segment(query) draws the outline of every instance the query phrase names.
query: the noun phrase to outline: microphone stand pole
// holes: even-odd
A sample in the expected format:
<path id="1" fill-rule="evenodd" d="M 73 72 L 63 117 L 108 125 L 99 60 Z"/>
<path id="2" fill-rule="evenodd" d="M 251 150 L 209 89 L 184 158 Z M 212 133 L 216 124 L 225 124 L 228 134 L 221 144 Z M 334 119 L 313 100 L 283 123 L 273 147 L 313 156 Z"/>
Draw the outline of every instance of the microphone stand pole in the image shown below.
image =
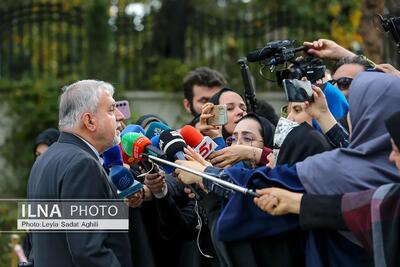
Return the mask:
<path id="1" fill-rule="evenodd" d="M 184 166 L 179 165 L 175 163 L 150 155 L 146 155 L 142 154 L 144 156 L 154 161 L 171 166 L 175 168 L 181 169 L 185 171 L 201 177 L 205 179 L 207 179 L 219 184 L 225 187 L 241 193 L 247 195 L 254 197 L 259 197 L 259 196 L 254 190 L 243 187 L 223 180 L 207 174 L 202 172 L 197 171 Z"/>

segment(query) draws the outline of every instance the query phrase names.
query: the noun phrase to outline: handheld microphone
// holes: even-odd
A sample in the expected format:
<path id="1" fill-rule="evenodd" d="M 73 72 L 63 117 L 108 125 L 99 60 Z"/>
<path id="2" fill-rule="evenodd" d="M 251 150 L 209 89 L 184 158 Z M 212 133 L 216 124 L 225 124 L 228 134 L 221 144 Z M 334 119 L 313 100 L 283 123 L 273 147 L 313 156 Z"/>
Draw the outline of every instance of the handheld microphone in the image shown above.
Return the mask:
<path id="1" fill-rule="evenodd" d="M 198 130 L 193 127 L 189 125 L 185 125 L 181 130 L 180 132 L 183 138 L 190 147 L 191 147 L 197 152 L 204 158 L 206 158 L 213 152 L 214 152 L 218 145 L 209 137 L 207 136 L 203 136 Z"/>
<path id="2" fill-rule="evenodd" d="M 110 179 L 117 189 L 117 193 L 118 197 L 123 198 L 129 198 L 129 197 L 143 188 L 143 184 L 135 180 L 133 175 L 132 174 L 128 169 L 123 166 L 118 165 L 112 167 L 110 173 Z"/>
<path id="3" fill-rule="evenodd" d="M 186 143 L 180 133 L 174 130 L 165 130 L 160 134 L 159 141 L 159 146 L 162 151 L 166 154 L 168 159 L 172 161 L 177 160 L 186 160 L 183 150 L 186 146 Z"/>
<path id="4" fill-rule="evenodd" d="M 149 138 L 150 139 L 154 137 L 155 136 L 159 135 L 165 130 L 170 130 L 170 127 L 160 122 L 151 122 L 149 125 L 145 134 L 145 136 Z"/>
<path id="5" fill-rule="evenodd" d="M 187 144 L 180 133 L 176 131 L 172 130 L 164 130 L 160 135 L 159 140 L 160 148 L 166 153 L 167 157 L 170 161 L 179 160 L 187 160 L 183 151 Z M 188 186 L 195 195 L 197 199 L 202 199 L 206 193 L 199 188 L 197 184 L 192 184 Z"/>
<path id="6" fill-rule="evenodd" d="M 128 197 L 130 196 L 142 188 L 144 188 L 142 184 L 135 180 L 132 174 L 128 169 L 123 166 L 122 156 L 122 152 L 119 145 L 117 145 L 112 147 L 103 153 L 104 166 L 109 169 L 111 168 L 110 172 L 109 177 L 112 183 L 117 189 L 117 193 L 120 198 Z"/>
<path id="7" fill-rule="evenodd" d="M 123 165 L 123 160 L 122 155 L 120 150 L 119 145 L 115 145 L 104 152 L 103 153 L 102 155 L 104 160 L 103 165 L 106 170 L 109 170 L 112 166 L 117 165 Z"/>
<path id="8" fill-rule="evenodd" d="M 127 125 L 121 133 L 121 135 L 120 133 L 121 138 L 127 133 L 131 132 L 142 133 L 144 136 L 145 132 L 144 129 L 139 125 L 134 124 L 131 124 Z"/>
<path id="9" fill-rule="evenodd" d="M 159 165 L 164 172 L 168 174 L 170 174 L 176 169 L 168 165 L 163 164 L 159 164 Z M 158 148 L 159 148 L 159 144 L 160 136 L 158 135 L 156 135 L 151 138 L 152 145 Z"/>
<path id="10" fill-rule="evenodd" d="M 125 152 L 122 147 L 122 143 L 121 143 L 118 145 L 120 149 L 122 155 L 123 163 L 125 163 L 129 165 L 133 165 L 137 163 L 138 161 L 136 160 L 132 157 L 128 156 Z"/>
<path id="11" fill-rule="evenodd" d="M 128 133 L 123 136 L 121 141 L 123 150 L 124 150 L 127 155 L 132 157 L 137 160 L 145 160 L 142 156 L 143 153 L 149 154 L 157 157 L 164 158 L 166 157 L 164 152 L 152 145 L 151 141 L 147 137 L 140 133 L 134 133 L 130 132 L 132 133 Z"/>

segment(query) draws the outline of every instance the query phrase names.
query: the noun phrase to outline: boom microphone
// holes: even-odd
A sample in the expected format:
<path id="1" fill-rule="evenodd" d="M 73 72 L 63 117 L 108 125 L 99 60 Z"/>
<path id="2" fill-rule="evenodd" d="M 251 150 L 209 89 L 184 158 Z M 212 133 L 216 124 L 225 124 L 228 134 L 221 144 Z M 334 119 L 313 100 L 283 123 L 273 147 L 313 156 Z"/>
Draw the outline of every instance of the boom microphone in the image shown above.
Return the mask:
<path id="1" fill-rule="evenodd" d="M 204 158 L 206 158 L 213 152 L 214 152 L 218 145 L 209 137 L 207 136 L 203 136 L 198 130 L 193 127 L 189 125 L 185 125 L 181 130 L 180 133 L 187 144 L 191 147 L 197 152 Z"/>
<path id="2" fill-rule="evenodd" d="M 250 62 L 257 62 L 268 58 L 271 57 L 283 47 L 289 46 L 292 45 L 292 42 L 288 40 L 277 40 L 279 41 L 275 41 L 267 43 L 267 45 L 261 48 L 259 48 L 251 52 L 247 55 L 247 61 Z"/>

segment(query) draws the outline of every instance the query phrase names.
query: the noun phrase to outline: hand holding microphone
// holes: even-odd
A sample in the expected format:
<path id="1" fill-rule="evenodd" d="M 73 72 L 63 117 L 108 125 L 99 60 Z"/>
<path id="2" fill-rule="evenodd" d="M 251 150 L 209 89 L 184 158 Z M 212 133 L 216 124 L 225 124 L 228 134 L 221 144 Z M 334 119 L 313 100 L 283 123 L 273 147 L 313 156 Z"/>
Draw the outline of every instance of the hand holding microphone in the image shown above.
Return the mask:
<path id="1" fill-rule="evenodd" d="M 181 130 L 180 132 L 183 138 L 190 147 L 191 147 L 205 159 L 209 157 L 211 153 L 213 153 L 217 147 L 218 145 L 208 136 L 203 136 L 198 130 L 193 127 L 189 125 L 185 125 Z"/>
<path id="2" fill-rule="evenodd" d="M 134 179 L 135 178 L 132 173 L 128 169 L 123 166 L 122 161 L 122 154 L 118 145 L 112 147 L 103 153 L 103 157 L 105 166 L 110 169 L 110 174 L 109 176 L 112 183 L 117 189 L 118 197 L 123 198 L 129 198 L 133 196 L 137 192 L 143 188 L 143 185 Z"/>

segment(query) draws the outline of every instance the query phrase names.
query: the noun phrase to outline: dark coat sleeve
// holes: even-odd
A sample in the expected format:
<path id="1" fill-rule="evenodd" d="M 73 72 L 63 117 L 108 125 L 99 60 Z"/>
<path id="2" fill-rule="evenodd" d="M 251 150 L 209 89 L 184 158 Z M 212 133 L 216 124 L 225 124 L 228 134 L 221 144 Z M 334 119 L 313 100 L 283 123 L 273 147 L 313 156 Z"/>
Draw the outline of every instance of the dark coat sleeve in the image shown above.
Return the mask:
<path id="1" fill-rule="evenodd" d="M 167 239 L 192 240 L 196 237 L 197 229 L 196 231 L 197 220 L 197 216 L 195 212 L 195 201 L 188 199 L 185 192 L 183 190 L 183 186 L 180 186 L 174 177 L 167 177 L 167 181 L 168 191 L 167 195 L 163 198 L 155 200 L 157 211 L 159 218 L 160 230 L 163 236 Z"/>
<path id="2" fill-rule="evenodd" d="M 108 184 L 107 179 L 98 162 L 90 158 L 85 158 L 78 161 L 74 164 L 70 164 L 71 167 L 67 170 L 62 180 L 60 199 L 106 199 L 110 198 L 110 188 Z M 112 250 L 106 246 L 105 242 L 108 233 L 67 233 L 66 236 L 69 249 L 74 263 L 78 266 L 122 266 Z"/>
<path id="3" fill-rule="evenodd" d="M 341 205 L 342 195 L 335 195 L 331 196 L 319 195 L 304 194 L 301 201 L 300 212 L 300 226 L 304 229 L 310 230 L 315 229 L 328 229 L 343 230 L 347 230 L 347 228 L 342 215 Z"/>

